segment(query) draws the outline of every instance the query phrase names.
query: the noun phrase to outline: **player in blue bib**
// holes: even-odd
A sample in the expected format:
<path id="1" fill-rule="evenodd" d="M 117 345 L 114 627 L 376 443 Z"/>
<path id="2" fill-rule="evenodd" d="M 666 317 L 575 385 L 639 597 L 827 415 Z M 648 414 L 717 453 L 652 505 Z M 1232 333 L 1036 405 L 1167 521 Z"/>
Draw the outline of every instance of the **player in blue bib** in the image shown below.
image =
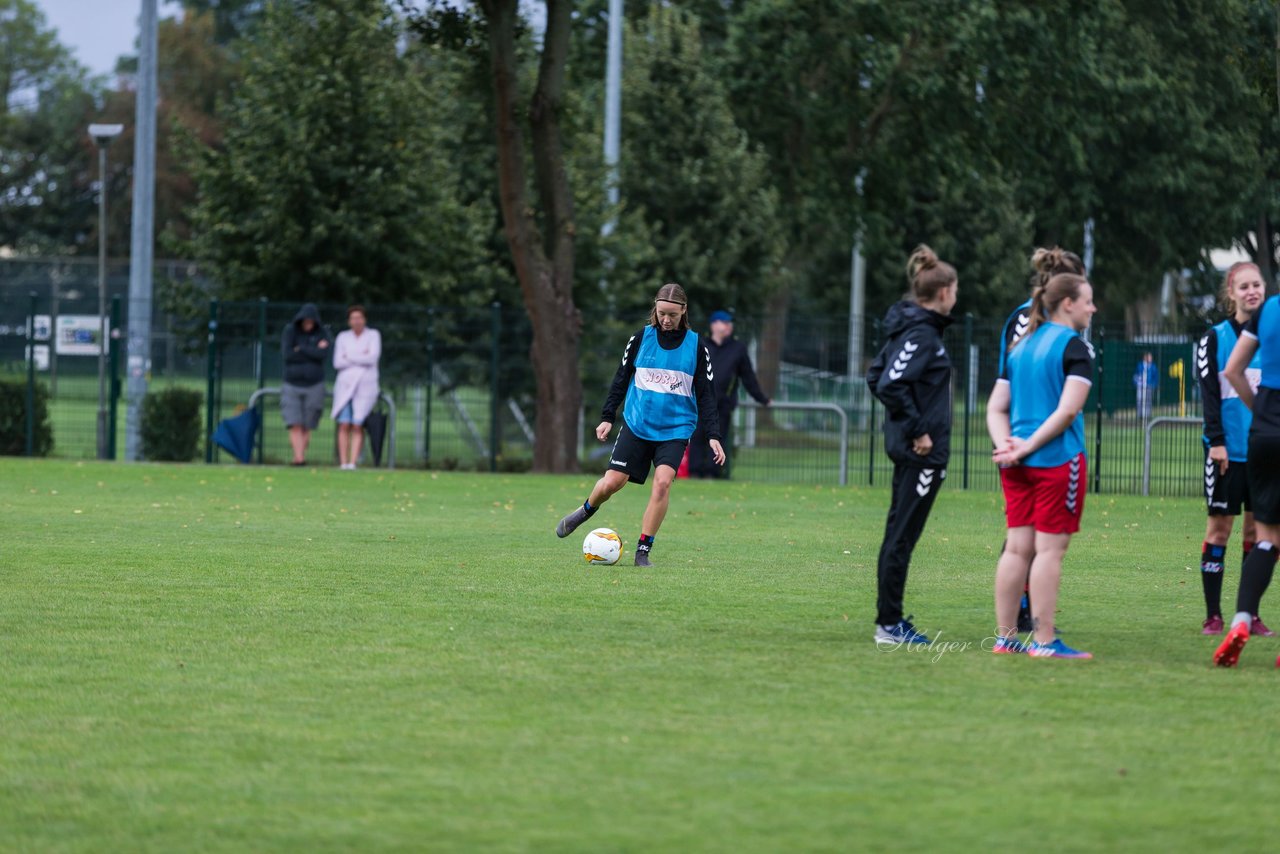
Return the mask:
<path id="1" fill-rule="evenodd" d="M 1050 249 L 1039 247 L 1032 253 L 1031 262 L 1034 272 L 1031 278 L 1032 291 L 1044 287 L 1052 276 L 1061 273 L 1085 274 L 1084 262 L 1074 253 L 1059 247 Z M 1002 327 L 998 365 L 998 377 L 1004 374 L 1007 356 L 1017 342 L 1025 336 L 1031 325 L 1031 298 L 1028 298 L 1009 315 Z M 1029 578 L 1018 610 L 1017 627 L 1019 633 L 1029 633 L 1032 629 L 1029 582 Z"/>
<path id="2" fill-rule="evenodd" d="M 1070 648 L 1056 635 L 1054 623 L 1063 559 L 1072 535 L 1079 529 L 1087 481 L 1082 411 L 1092 382 L 1092 351 L 1079 334 L 1087 329 L 1095 310 L 1091 284 L 1081 275 L 1057 274 L 1033 295 L 1031 324 L 1026 336 L 1014 346 L 988 403 L 987 424 L 995 449 L 992 460 L 1000 465 L 1007 525 L 1006 547 L 997 564 L 995 587 L 997 634 L 993 653 L 1026 653 L 1035 657 L 1089 659 L 1091 654 Z M 1015 638 L 1018 603 L 1029 573 L 1034 634 L 1025 646 Z"/>
<path id="3" fill-rule="evenodd" d="M 1243 261 L 1227 269 L 1219 300 L 1230 316 L 1208 330 L 1196 347 L 1195 360 L 1203 404 L 1205 458 L 1204 491 L 1208 516 L 1200 563 L 1202 583 L 1207 615 L 1201 627 L 1204 635 L 1220 635 L 1224 627 L 1221 605 L 1225 552 L 1235 518 L 1243 512 L 1243 557 L 1246 561 L 1257 537 L 1248 484 L 1248 438 L 1253 415 L 1226 379 L 1225 368 L 1240 334 L 1264 300 L 1265 290 L 1258 266 Z M 1256 389 L 1261 369 L 1260 354 L 1256 353 L 1245 371 L 1252 387 Z M 1273 632 L 1254 613 L 1251 626 L 1251 635 L 1272 636 Z"/>
<path id="4" fill-rule="evenodd" d="M 624 422 L 613 447 L 607 472 L 597 481 L 587 501 L 560 520 L 555 533 L 563 539 L 593 515 L 604 502 L 630 482 L 643 485 L 653 466 L 654 481 L 634 559 L 635 566 L 650 566 L 650 552 L 669 505 L 670 489 L 691 437 L 700 423 L 717 466 L 725 462 L 712 383 L 713 375 L 709 354 L 687 320 L 687 297 L 681 285 L 669 283 L 658 290 L 648 325 L 629 339 L 605 403 L 595 435 L 603 443 L 610 435 L 619 405 L 624 403 Z"/>
<path id="5" fill-rule="evenodd" d="M 1247 450 L 1249 492 L 1255 520 L 1257 542 L 1244 562 L 1236 602 L 1236 611 L 1226 637 L 1215 651 L 1213 660 L 1218 666 L 1230 667 L 1236 664 L 1242 650 L 1252 634 L 1252 627 L 1261 600 L 1271 581 L 1277 559 L 1277 548 L 1280 544 L 1280 298 L 1272 296 L 1253 314 L 1232 350 L 1224 374 L 1241 401 L 1252 413 Z M 1257 358 L 1259 373 L 1255 392 L 1247 371 Z"/>

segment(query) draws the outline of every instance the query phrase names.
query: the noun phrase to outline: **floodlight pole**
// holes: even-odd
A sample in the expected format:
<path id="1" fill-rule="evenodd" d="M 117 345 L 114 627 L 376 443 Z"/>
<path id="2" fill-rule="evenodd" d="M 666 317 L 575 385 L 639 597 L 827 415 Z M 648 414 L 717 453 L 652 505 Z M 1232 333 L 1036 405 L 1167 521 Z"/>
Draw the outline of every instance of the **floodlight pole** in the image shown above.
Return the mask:
<path id="1" fill-rule="evenodd" d="M 98 315 L 98 402 L 97 425 L 97 459 L 107 459 L 106 361 L 107 336 L 103 330 L 107 318 L 106 301 L 107 211 L 107 149 L 114 138 L 122 132 L 123 126 L 119 124 L 90 124 L 88 131 L 98 148 L 99 172 L 99 192 Z"/>
<path id="2" fill-rule="evenodd" d="M 141 0 L 139 55 L 137 78 L 136 120 L 126 374 L 127 378 L 126 461 L 141 460 L 141 408 L 147 389 L 150 366 L 154 237 L 154 210 L 157 90 L 157 0 Z"/>
<path id="3" fill-rule="evenodd" d="M 608 237 L 616 228 L 615 210 L 620 198 L 618 167 L 620 156 L 621 112 L 621 84 L 622 73 L 624 4 L 623 0 L 609 0 L 605 103 L 604 158 L 606 169 L 606 197 L 611 212 L 602 229 L 602 235 Z"/>

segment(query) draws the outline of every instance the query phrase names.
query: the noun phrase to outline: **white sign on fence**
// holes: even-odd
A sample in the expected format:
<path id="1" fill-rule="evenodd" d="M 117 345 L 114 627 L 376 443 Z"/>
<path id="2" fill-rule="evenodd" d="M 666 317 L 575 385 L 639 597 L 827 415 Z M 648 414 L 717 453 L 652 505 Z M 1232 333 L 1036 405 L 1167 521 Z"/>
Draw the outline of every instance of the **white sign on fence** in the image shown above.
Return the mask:
<path id="1" fill-rule="evenodd" d="M 48 371 L 50 362 L 50 354 L 48 345 L 34 345 L 35 370 L 40 371 Z M 25 348 L 25 360 L 29 362 L 32 357 L 33 349 L 30 345 Z"/>
<path id="2" fill-rule="evenodd" d="M 57 332 L 55 342 L 56 355 L 73 355 L 98 356 L 104 340 L 108 337 L 108 320 L 94 315 L 59 315 L 57 319 Z"/>

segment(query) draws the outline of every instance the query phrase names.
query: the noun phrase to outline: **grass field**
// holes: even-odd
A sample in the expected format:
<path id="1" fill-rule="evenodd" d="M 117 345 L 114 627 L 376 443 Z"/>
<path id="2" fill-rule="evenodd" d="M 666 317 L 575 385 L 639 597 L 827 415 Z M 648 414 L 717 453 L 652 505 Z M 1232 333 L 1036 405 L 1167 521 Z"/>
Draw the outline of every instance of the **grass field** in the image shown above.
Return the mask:
<path id="1" fill-rule="evenodd" d="M 1268 850 L 1275 842 L 1277 640 L 1252 641 L 1236 671 L 1209 666 L 1214 641 L 1202 637 L 1197 556 L 1204 523 L 1196 500 L 1090 497 L 1084 530 L 1068 555 L 1059 621 L 1070 643 L 1094 651 L 1091 663 L 991 656 L 982 647 L 991 630 L 991 575 L 1002 532 L 997 496 L 944 490 L 918 551 L 908 589 L 909 609 L 938 642 L 928 650 L 879 652 L 870 641 L 876 553 L 886 491 L 680 482 L 650 568 L 585 566 L 578 537 L 557 541 L 552 525 L 586 493 L 589 477 L 0 461 L 3 589 L 0 604 L 0 851 L 552 850 L 571 851 L 915 850 Z M 646 492 L 630 487 L 595 518 L 623 534 L 628 562 Z M 1234 598 L 1239 562 L 1232 549 L 1226 599 Z"/>

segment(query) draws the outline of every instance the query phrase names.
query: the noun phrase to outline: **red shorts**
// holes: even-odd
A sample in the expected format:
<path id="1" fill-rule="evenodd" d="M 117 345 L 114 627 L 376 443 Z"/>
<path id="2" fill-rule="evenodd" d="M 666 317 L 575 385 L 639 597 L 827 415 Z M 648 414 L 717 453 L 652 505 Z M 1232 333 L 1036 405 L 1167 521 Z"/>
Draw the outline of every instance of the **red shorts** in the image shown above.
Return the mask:
<path id="1" fill-rule="evenodd" d="M 1007 526 L 1011 528 L 1033 526 L 1037 532 L 1053 534 L 1074 534 L 1079 530 L 1086 490 L 1087 466 L 1085 456 L 1082 452 L 1068 462 L 1056 467 L 1031 467 L 1020 465 L 1001 469 L 1001 479 L 1006 505 Z"/>

